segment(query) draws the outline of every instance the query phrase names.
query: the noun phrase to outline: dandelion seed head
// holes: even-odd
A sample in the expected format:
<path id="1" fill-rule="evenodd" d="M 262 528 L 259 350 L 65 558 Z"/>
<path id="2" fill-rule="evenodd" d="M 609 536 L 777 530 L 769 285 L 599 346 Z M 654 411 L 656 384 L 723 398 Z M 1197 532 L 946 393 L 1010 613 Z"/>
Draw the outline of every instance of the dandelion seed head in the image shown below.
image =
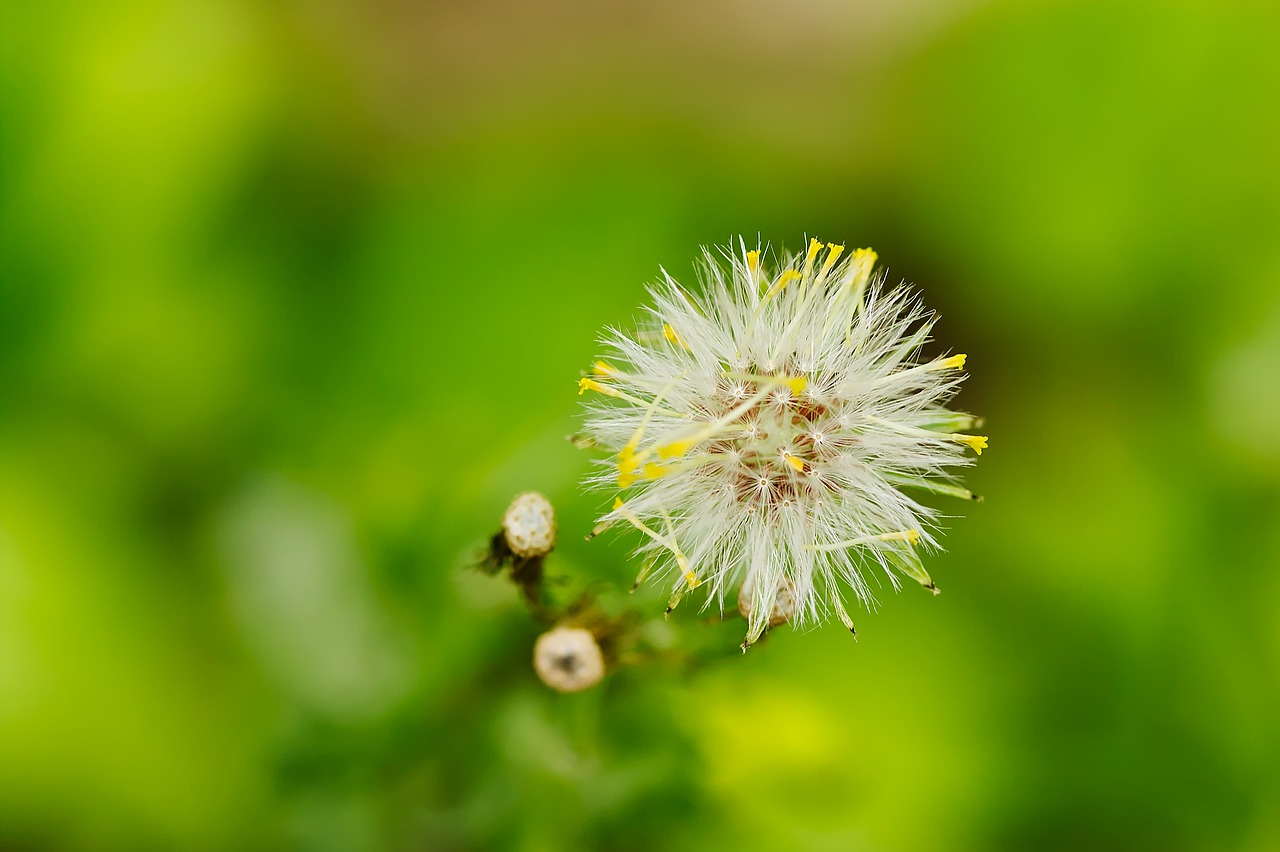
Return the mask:
<path id="1" fill-rule="evenodd" d="M 842 602 L 850 594 L 867 608 L 874 605 L 873 586 L 886 581 L 896 589 L 903 575 L 934 589 L 918 553 L 935 547 L 938 512 L 910 496 L 914 490 L 971 496 L 954 480 L 954 472 L 986 448 L 987 438 L 966 433 L 977 419 L 947 407 L 964 377 L 965 355 L 922 358 L 936 318 L 907 286 L 888 286 L 884 272 L 874 274 L 875 252 L 812 241 L 805 252 L 772 258 L 764 249 L 705 251 L 697 270 L 703 287 L 693 293 L 668 275 L 651 287 L 646 319 L 633 331 L 610 330 L 604 337 L 607 369 L 579 382 L 587 397 L 584 432 L 610 456 L 600 461 L 588 483 L 617 492 L 613 508 L 600 519 L 603 526 L 623 521 L 643 534 L 639 552 L 656 563 L 652 576 L 673 580 L 673 604 L 688 589 L 699 587 L 723 610 L 728 590 L 752 586 L 747 645 L 758 637 L 786 598 L 789 621 L 798 626 L 835 615 L 852 628 Z"/>

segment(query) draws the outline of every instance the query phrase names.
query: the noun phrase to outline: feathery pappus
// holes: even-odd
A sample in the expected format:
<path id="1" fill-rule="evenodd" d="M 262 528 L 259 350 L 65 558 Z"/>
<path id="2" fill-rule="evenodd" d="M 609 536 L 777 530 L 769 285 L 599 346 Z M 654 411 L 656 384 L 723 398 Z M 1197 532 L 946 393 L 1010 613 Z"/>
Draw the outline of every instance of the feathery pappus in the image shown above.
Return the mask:
<path id="1" fill-rule="evenodd" d="M 988 438 L 972 433 L 980 418 L 947 407 L 964 378 L 965 354 L 921 358 L 937 318 L 906 285 L 889 286 L 870 249 L 853 250 L 814 239 L 803 252 L 772 257 L 759 248 L 704 249 L 698 268 L 701 290 L 692 293 L 666 273 L 651 288 L 646 320 L 634 331 L 608 330 L 601 342 L 608 351 L 579 382 L 580 394 L 588 393 L 582 443 L 606 451 L 587 482 L 619 494 L 592 534 L 622 523 L 642 534 L 642 576 L 667 577 L 673 586 L 668 612 L 691 590 L 701 589 L 724 610 L 726 597 L 737 596 L 748 624 L 745 651 L 781 613 L 796 627 L 834 616 L 856 633 L 844 602 L 849 593 L 868 608 L 874 606 L 873 583 L 881 572 L 895 589 L 903 575 L 938 593 L 919 552 L 936 548 L 939 512 L 910 496 L 918 491 L 978 500 L 956 480 L 955 471 L 983 452 Z"/>

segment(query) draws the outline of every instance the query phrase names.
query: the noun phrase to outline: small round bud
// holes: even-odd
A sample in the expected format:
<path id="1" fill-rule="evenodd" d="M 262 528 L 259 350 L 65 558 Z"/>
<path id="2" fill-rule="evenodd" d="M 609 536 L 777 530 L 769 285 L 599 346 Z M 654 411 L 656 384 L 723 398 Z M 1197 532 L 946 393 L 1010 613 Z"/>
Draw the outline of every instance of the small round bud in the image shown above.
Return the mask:
<path id="1" fill-rule="evenodd" d="M 504 514 L 502 524 L 503 532 L 507 545 L 516 556 L 523 558 L 543 556 L 553 549 L 556 537 L 556 522 L 553 507 L 546 497 L 536 492 L 524 492 L 515 498 Z"/>
<path id="2" fill-rule="evenodd" d="M 560 626 L 542 634 L 537 640 L 534 650 L 534 668 L 540 679 L 549 686 L 561 692 L 577 692 L 588 688 L 599 682 L 604 674 L 604 659 L 599 645 L 589 630 Z"/>
<path id="3" fill-rule="evenodd" d="M 769 616 L 768 626 L 774 627 L 787 622 L 794 616 L 796 609 L 794 586 L 784 573 L 778 581 L 777 590 Z M 746 619 L 750 620 L 753 607 L 756 581 L 755 572 L 748 574 L 741 587 L 738 598 L 738 608 L 741 615 Z"/>

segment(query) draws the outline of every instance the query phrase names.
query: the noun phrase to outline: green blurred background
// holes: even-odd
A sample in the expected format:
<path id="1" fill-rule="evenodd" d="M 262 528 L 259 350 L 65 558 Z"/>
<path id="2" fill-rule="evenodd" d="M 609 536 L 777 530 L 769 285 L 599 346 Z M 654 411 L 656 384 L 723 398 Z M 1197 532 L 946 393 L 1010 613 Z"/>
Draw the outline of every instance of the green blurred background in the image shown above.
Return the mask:
<path id="1" fill-rule="evenodd" d="M 1280 850 L 1280 13 L 1273 2 L 709 2 L 157 2 L 7 4 L 0 27 L 0 849 L 299 849 Z M 877 249 L 894 277 L 915 281 L 940 313 L 943 344 L 971 355 L 962 406 L 988 415 L 991 447 L 968 480 L 988 501 L 965 511 L 930 567 L 945 595 L 908 588 L 859 620 L 859 644 L 837 627 L 778 635 L 756 650 L 691 672 L 663 667 L 623 671 L 589 694 L 559 697 L 537 683 L 528 663 L 536 628 L 505 583 L 461 570 L 516 491 L 543 489 L 562 514 L 555 569 L 625 586 L 633 573 L 626 537 L 581 541 L 604 497 L 577 488 L 588 459 L 563 441 L 575 420 L 575 381 L 602 325 L 629 322 L 660 265 L 687 279 L 696 248 L 740 233 L 797 249 L 807 234 Z"/>

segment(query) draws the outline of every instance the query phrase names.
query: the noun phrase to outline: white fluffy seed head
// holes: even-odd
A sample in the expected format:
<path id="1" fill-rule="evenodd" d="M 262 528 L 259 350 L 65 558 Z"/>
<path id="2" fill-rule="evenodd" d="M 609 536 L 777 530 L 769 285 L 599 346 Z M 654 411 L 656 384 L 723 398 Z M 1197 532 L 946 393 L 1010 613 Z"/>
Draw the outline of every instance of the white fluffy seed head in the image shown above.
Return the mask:
<path id="1" fill-rule="evenodd" d="M 538 492 L 525 492 L 517 496 L 504 513 L 502 524 L 505 539 L 512 552 L 519 557 L 526 558 L 545 555 L 552 550 L 555 544 L 557 530 L 554 510 L 548 499 Z"/>
<path id="2" fill-rule="evenodd" d="M 789 580 L 784 574 L 779 580 L 777 589 L 773 596 L 768 622 L 768 627 L 775 627 L 789 621 L 796 612 L 794 588 Z M 737 603 L 740 614 L 749 621 L 751 621 L 757 593 L 754 573 L 749 573 L 740 588 Z M 770 596 L 766 593 L 760 595 L 762 601 L 768 601 Z"/>
<path id="3" fill-rule="evenodd" d="M 560 626 L 541 635 L 535 644 L 533 660 L 536 673 L 545 684 L 561 692 L 577 692 L 593 686 L 602 679 L 605 669 L 602 651 L 591 632 L 586 629 Z"/>
<path id="4" fill-rule="evenodd" d="M 684 591 L 702 587 L 723 610 L 727 594 L 755 575 L 748 640 L 760 635 L 784 590 L 791 598 L 791 621 L 797 625 L 835 615 L 848 622 L 842 600 L 848 592 L 871 607 L 876 574 L 896 588 L 902 575 L 933 588 L 916 549 L 934 547 L 937 512 L 910 496 L 920 490 L 972 498 L 954 479 L 953 469 L 972 463 L 965 450 L 983 451 L 987 438 L 969 433 L 979 419 L 946 407 L 963 380 L 964 355 L 921 357 L 935 320 L 908 288 L 887 286 L 884 274 L 873 275 L 876 254 L 813 241 L 806 252 L 772 259 L 758 249 L 706 250 L 699 271 L 701 294 L 691 293 L 668 275 L 650 289 L 649 319 L 633 332 L 610 330 L 602 342 L 609 352 L 579 383 L 581 393 L 594 392 L 586 407 L 585 434 L 608 454 L 587 482 L 618 494 L 600 525 L 625 524 L 642 532 L 640 553 L 657 561 L 651 576 L 669 578 L 677 601 Z"/>

